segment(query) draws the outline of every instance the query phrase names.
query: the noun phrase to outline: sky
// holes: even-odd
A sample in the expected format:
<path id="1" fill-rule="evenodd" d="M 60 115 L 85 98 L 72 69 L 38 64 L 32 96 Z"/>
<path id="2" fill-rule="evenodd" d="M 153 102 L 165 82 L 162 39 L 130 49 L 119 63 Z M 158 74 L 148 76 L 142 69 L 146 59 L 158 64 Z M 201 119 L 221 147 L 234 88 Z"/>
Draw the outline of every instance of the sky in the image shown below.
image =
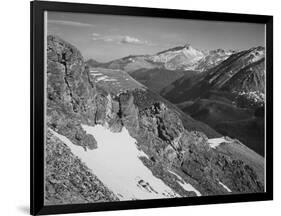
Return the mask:
<path id="1" fill-rule="evenodd" d="M 182 19 L 160 18 L 108 15 L 72 13 L 54 12 L 47 12 L 47 33 L 58 36 L 74 45 L 79 49 L 86 60 L 91 58 L 100 62 L 106 62 L 130 55 L 153 54 L 177 46 L 181 46 L 189 43 L 193 47 L 202 50 L 209 50 L 221 48 L 226 49 L 245 50 L 257 46 L 265 46 L 265 26 L 261 24 L 230 22 L 206 21 Z"/>

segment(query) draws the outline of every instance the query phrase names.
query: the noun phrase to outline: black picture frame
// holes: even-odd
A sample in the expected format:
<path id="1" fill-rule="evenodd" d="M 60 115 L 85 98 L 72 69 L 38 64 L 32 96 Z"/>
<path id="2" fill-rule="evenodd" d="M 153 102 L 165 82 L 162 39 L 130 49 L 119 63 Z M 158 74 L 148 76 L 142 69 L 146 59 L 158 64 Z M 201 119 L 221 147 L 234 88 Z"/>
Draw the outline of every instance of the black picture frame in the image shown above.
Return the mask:
<path id="1" fill-rule="evenodd" d="M 117 210 L 162 207 L 226 203 L 273 200 L 273 16 L 225 13 L 179 10 L 116 6 L 110 6 L 90 4 L 65 3 L 57 2 L 32 1 L 30 7 L 31 43 L 31 60 L 30 64 L 31 70 L 31 88 L 30 103 L 31 126 L 30 135 L 31 139 L 30 150 L 30 174 L 30 214 L 37 215 L 84 212 Z M 112 202 L 85 204 L 70 204 L 64 205 L 44 206 L 44 108 L 44 11 L 72 12 L 77 13 L 89 13 L 102 14 L 156 17 L 188 19 L 241 22 L 266 24 L 266 127 L 266 192 L 262 193 L 225 195 L 182 198 L 133 201 Z"/>

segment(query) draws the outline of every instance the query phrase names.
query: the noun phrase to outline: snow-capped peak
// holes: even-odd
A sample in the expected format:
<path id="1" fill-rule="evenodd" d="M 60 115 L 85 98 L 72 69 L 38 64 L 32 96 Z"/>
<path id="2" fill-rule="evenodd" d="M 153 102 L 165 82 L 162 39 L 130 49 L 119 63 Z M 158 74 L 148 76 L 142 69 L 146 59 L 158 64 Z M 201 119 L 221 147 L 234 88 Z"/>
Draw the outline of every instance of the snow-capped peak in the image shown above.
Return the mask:
<path id="1" fill-rule="evenodd" d="M 191 43 L 188 43 L 181 47 L 176 47 L 156 54 L 156 55 L 150 57 L 153 62 L 157 62 L 164 63 L 166 68 L 171 69 L 181 68 L 187 66 L 189 67 L 194 65 L 197 62 L 203 58 L 204 58 L 204 53 L 201 51 L 194 48 L 189 44 Z"/>
<path id="2" fill-rule="evenodd" d="M 212 67 L 223 61 L 235 52 L 231 50 L 218 49 L 214 50 L 200 50 L 190 46 L 192 45 L 188 42 L 182 46 L 175 47 L 158 53 L 149 58 L 154 62 L 163 63 L 166 69 L 173 70 L 179 69 L 190 70 L 203 71 Z"/>

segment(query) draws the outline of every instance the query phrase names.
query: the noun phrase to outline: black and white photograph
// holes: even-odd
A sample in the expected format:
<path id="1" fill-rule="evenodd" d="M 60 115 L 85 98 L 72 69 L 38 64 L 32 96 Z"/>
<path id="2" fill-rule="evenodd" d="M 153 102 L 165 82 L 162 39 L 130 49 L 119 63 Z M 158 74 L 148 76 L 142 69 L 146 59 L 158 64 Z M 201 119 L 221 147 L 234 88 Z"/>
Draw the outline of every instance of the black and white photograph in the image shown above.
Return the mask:
<path id="1" fill-rule="evenodd" d="M 221 0 L 172 1 L 164 0 L 14 0 L 3 1 L 1 15 L 1 104 L 0 108 L 1 118 L 1 216 L 41 215 L 154 216 L 274 216 L 280 212 L 281 198 L 281 168 L 279 125 L 281 121 L 281 103 L 279 93 L 281 89 L 281 42 L 281 14 L 277 2 L 273 0 L 255 2 L 242 0 L 229 1 Z"/>
<path id="2" fill-rule="evenodd" d="M 183 198 L 206 196 L 262 193 L 266 192 L 266 136 L 265 132 L 266 88 L 266 29 L 264 24 L 256 23 L 151 17 L 46 11 L 44 16 L 45 28 L 45 148 L 44 185 L 44 205 L 57 205 Z"/>

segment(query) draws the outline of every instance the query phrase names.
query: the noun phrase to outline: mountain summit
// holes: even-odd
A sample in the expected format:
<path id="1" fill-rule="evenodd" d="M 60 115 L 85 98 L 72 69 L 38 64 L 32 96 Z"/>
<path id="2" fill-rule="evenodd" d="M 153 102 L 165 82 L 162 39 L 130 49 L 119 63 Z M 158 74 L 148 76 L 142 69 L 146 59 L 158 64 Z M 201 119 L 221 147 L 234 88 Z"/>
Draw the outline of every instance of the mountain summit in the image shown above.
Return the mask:
<path id="1" fill-rule="evenodd" d="M 203 58 L 204 58 L 204 53 L 201 51 L 194 48 L 188 43 L 181 47 L 177 47 L 163 51 L 152 56 L 149 58 L 154 62 L 158 63 L 162 63 L 164 64 L 166 69 L 174 70 L 179 68 L 186 69 L 195 69 L 196 67 L 196 63 Z"/>

